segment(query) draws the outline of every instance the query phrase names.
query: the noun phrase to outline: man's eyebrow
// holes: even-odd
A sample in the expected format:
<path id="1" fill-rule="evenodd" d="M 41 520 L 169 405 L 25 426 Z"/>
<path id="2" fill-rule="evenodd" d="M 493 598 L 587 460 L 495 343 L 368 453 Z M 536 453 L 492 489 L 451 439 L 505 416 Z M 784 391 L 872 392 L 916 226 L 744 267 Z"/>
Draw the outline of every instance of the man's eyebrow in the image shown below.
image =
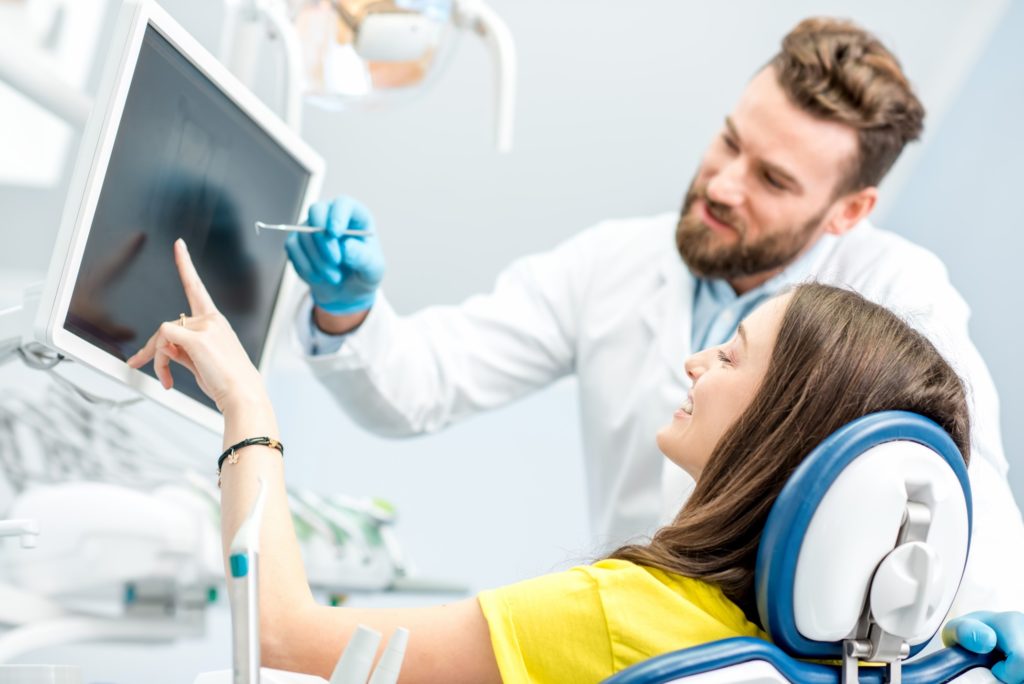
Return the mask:
<path id="1" fill-rule="evenodd" d="M 741 143 L 741 139 L 733 121 L 732 121 L 731 117 L 727 116 L 725 118 L 725 125 L 737 143 Z"/>
<path id="2" fill-rule="evenodd" d="M 748 343 L 745 326 L 741 322 L 737 329 L 737 333 L 738 337 L 746 348 L 748 345 Z"/>
<path id="3" fill-rule="evenodd" d="M 801 193 L 803 189 L 800 183 L 789 173 L 785 169 L 765 160 L 761 160 L 762 167 L 771 174 L 777 177 L 777 179 L 786 184 L 790 185 L 794 192 Z"/>
<path id="4" fill-rule="evenodd" d="M 774 176 L 780 181 L 791 186 L 794 192 L 802 193 L 803 188 L 793 175 L 778 165 L 763 159 L 758 159 L 759 164 L 767 171 Z M 742 145 L 742 141 L 735 124 L 729 116 L 725 116 L 725 125 L 731 135 L 734 139 L 737 145 Z"/>

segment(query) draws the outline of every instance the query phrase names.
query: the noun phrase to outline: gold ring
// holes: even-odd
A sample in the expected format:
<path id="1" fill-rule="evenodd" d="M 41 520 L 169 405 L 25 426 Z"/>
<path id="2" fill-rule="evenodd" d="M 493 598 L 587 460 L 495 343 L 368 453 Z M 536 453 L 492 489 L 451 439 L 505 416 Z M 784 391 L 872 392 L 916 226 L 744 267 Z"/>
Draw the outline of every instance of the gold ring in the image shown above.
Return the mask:
<path id="1" fill-rule="evenodd" d="M 186 316 L 184 313 L 180 313 L 178 322 L 179 326 L 184 327 L 185 327 L 186 321 Z"/>

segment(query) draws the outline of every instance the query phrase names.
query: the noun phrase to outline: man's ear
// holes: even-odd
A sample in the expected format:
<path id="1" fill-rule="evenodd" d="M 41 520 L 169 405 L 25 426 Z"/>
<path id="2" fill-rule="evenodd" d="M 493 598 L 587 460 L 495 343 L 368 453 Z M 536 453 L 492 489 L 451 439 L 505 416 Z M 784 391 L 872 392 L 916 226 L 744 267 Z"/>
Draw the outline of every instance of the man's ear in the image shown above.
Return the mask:
<path id="1" fill-rule="evenodd" d="M 843 196 L 836 201 L 825 226 L 825 232 L 833 235 L 840 236 L 852 229 L 863 219 L 867 217 L 876 205 L 878 197 L 877 187 L 871 186 Z"/>

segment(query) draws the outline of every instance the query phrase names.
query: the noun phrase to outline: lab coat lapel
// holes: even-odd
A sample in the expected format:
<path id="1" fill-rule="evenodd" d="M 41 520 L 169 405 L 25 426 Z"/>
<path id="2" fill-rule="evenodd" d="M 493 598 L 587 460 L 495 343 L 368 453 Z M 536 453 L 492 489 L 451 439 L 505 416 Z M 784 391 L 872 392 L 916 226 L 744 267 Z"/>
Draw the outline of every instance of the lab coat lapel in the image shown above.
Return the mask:
<path id="1" fill-rule="evenodd" d="M 684 366 L 685 359 L 691 352 L 693 294 L 695 283 L 694 278 L 673 249 L 660 264 L 657 283 L 652 296 L 643 311 L 643 320 L 650 330 L 654 342 L 658 347 L 662 359 L 669 369 L 671 382 L 663 384 L 658 391 L 673 392 L 673 399 L 682 399 L 674 393 L 690 385 Z M 695 482 L 678 466 L 664 457 L 662 464 L 659 525 L 670 522 L 693 490 Z M 677 382 L 679 387 L 669 388 Z"/>
<path id="2" fill-rule="evenodd" d="M 663 359 L 677 379 L 688 385 L 683 364 L 690 351 L 694 278 L 674 249 L 660 261 L 652 294 L 643 308 L 642 317 Z"/>

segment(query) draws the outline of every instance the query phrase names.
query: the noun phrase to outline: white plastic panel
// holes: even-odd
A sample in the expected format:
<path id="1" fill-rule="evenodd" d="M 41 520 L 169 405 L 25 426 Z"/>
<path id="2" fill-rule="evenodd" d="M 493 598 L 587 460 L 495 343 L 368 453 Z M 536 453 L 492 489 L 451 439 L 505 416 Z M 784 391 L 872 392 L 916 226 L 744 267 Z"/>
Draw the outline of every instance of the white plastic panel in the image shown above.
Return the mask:
<path id="1" fill-rule="evenodd" d="M 271 669 L 265 667 L 260 669 L 260 684 L 327 684 L 326 680 L 318 676 Z M 222 670 L 202 673 L 196 677 L 193 684 L 234 684 L 233 670 Z"/>
<path id="2" fill-rule="evenodd" d="M 821 502 L 809 526 L 801 549 L 795 574 L 794 607 L 796 627 L 807 638 L 823 641 L 841 640 L 853 630 L 859 617 L 874 572 L 879 562 L 894 548 L 907 499 L 926 504 L 931 511 L 932 520 L 926 542 L 935 550 L 942 567 L 942 587 L 940 607 L 921 632 L 910 639 L 912 645 L 922 642 L 938 629 L 958 588 L 967 552 L 967 510 L 961 487 L 952 470 L 930 450 L 914 442 L 890 442 L 870 449 L 843 470 Z"/>
<path id="3" fill-rule="evenodd" d="M 156 495 L 116 485 L 96 482 L 72 482 L 31 488 L 16 499 L 8 515 L 37 520 L 40 531 L 36 548 L 30 552 L 0 555 L 0 574 L 22 589 L 52 598 L 80 594 L 121 596 L 124 582 L 148 578 L 175 578 L 183 582 L 221 576 L 222 568 L 218 529 L 205 500 L 186 489 L 168 488 Z"/>
<path id="4" fill-rule="evenodd" d="M 987 668 L 976 668 L 950 681 L 953 684 L 984 684 L 999 683 L 999 681 Z"/>
<path id="5" fill-rule="evenodd" d="M 785 684 L 789 682 L 775 667 L 764 661 L 751 661 L 713 671 L 672 680 L 665 684 Z"/>

